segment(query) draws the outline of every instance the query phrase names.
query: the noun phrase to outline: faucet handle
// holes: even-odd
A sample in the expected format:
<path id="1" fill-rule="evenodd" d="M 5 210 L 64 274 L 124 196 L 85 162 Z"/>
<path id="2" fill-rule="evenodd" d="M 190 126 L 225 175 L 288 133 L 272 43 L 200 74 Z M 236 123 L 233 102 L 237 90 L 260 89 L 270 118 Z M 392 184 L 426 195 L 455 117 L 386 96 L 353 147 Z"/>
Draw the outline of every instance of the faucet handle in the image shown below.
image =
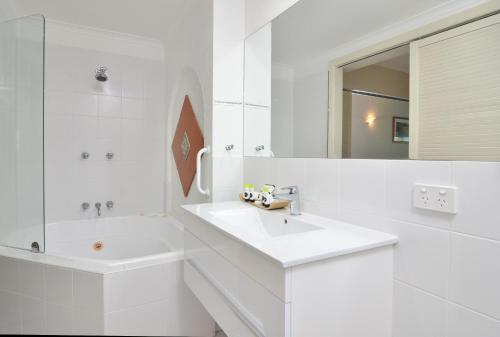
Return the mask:
<path id="1" fill-rule="evenodd" d="M 289 192 L 289 194 L 297 194 L 299 190 L 298 187 L 299 186 L 289 186 L 280 188 L 282 190 L 288 190 Z"/>

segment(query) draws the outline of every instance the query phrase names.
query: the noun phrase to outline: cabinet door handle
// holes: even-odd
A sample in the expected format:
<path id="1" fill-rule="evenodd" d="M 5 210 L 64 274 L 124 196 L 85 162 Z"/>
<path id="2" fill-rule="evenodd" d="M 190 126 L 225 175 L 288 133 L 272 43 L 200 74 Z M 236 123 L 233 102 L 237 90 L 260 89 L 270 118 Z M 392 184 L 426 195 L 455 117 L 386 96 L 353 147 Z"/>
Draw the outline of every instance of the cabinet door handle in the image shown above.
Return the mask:
<path id="1" fill-rule="evenodd" d="M 198 151 L 196 161 L 196 182 L 198 191 L 203 195 L 205 195 L 209 196 L 210 192 L 208 188 L 203 190 L 202 185 L 202 178 L 201 161 L 202 157 L 205 153 L 207 154 L 210 152 L 208 147 L 204 147 Z"/>

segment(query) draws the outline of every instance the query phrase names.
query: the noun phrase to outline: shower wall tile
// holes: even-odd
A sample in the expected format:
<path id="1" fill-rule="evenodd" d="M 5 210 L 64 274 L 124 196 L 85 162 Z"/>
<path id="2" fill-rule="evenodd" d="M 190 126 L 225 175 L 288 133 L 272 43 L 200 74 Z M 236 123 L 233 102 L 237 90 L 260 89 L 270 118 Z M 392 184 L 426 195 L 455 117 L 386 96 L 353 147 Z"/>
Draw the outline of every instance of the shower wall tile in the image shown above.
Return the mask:
<path id="1" fill-rule="evenodd" d="M 163 93 L 163 61 L 144 59 L 80 48 L 76 48 L 48 43 L 46 47 L 45 151 L 46 223 L 97 217 L 97 211 L 93 208 L 82 212 L 81 203 L 86 202 L 93 206 L 98 200 L 104 205 L 109 199 L 115 202 L 115 208 L 111 210 L 104 208 L 102 216 L 117 216 L 147 214 L 163 212 L 164 198 L 165 125 Z M 93 76 L 97 65 L 107 66 L 108 82 L 98 82 Z M 81 152 L 89 152 L 89 160 L 81 160 Z M 112 160 L 106 158 L 108 151 L 115 155 Z"/>

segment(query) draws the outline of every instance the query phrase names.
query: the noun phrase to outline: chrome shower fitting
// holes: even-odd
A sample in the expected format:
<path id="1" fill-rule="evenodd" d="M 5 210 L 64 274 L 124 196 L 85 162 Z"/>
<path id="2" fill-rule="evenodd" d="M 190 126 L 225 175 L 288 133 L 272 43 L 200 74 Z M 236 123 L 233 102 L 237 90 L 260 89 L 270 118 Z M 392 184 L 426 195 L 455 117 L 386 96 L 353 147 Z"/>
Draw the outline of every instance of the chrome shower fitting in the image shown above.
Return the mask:
<path id="1" fill-rule="evenodd" d="M 114 202 L 112 201 L 108 201 L 106 202 L 106 206 L 108 209 L 112 209 L 114 206 Z"/>
<path id="2" fill-rule="evenodd" d="M 34 253 L 38 253 L 40 252 L 40 248 L 38 242 L 37 243 L 36 241 L 31 244 L 31 252 Z"/>
<path id="3" fill-rule="evenodd" d="M 85 211 L 89 209 L 90 205 L 88 202 L 84 202 L 81 204 L 82 210 L 83 210 Z"/>
<path id="4" fill-rule="evenodd" d="M 107 69 L 108 71 L 107 67 L 103 66 L 98 66 L 95 71 L 95 79 L 101 82 L 105 82 L 108 80 L 108 76 L 106 73 Z"/>
<path id="5" fill-rule="evenodd" d="M 101 206 L 102 206 L 100 202 L 96 202 L 95 205 L 96 210 L 97 208 L 97 212 L 98 216 L 101 216 Z"/>

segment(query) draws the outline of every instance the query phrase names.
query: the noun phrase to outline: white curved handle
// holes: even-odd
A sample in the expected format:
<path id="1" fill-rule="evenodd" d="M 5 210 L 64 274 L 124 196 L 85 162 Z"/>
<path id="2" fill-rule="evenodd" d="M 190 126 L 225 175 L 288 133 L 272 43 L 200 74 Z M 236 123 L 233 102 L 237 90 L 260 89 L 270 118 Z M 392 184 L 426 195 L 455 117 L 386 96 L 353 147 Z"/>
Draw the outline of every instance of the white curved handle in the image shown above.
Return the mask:
<path id="1" fill-rule="evenodd" d="M 198 191 L 203 195 L 207 195 L 207 197 L 210 193 L 208 188 L 203 190 L 202 186 L 201 181 L 202 172 L 201 167 L 201 161 L 203 154 L 208 153 L 209 153 L 209 149 L 208 147 L 204 147 L 198 151 L 196 161 L 196 182 Z"/>

